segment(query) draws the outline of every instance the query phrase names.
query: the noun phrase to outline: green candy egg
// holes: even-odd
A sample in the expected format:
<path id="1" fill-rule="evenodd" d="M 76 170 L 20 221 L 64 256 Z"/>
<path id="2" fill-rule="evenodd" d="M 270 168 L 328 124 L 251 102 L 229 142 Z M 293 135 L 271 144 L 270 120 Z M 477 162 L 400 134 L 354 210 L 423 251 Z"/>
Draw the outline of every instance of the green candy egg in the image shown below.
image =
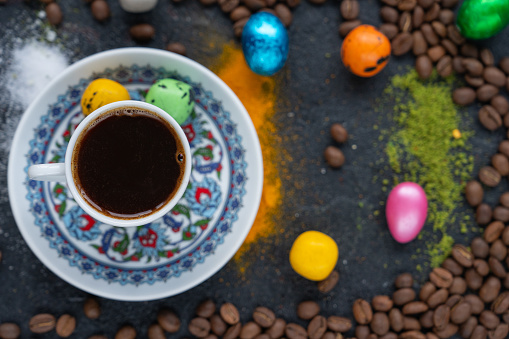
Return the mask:
<path id="1" fill-rule="evenodd" d="M 191 86 L 183 82 L 173 79 L 168 78 L 159 80 L 151 86 L 146 96 L 146 102 L 154 105 L 162 109 L 172 116 L 176 120 L 178 124 L 184 123 L 191 113 L 194 107 L 194 100 Z"/>

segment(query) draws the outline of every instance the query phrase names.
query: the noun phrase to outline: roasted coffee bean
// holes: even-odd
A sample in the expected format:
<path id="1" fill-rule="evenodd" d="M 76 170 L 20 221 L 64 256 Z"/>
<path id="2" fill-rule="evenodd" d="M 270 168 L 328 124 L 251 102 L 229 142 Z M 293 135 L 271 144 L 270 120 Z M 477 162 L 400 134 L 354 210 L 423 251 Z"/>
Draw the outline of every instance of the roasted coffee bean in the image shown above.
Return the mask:
<path id="1" fill-rule="evenodd" d="M 418 0 L 417 2 L 419 6 L 420 6 L 426 9 L 432 6 L 435 2 L 435 0 Z"/>
<path id="2" fill-rule="evenodd" d="M 279 338 L 284 335 L 286 326 L 286 322 L 284 319 L 278 318 L 274 321 L 274 324 L 265 332 L 273 339 Z"/>
<path id="3" fill-rule="evenodd" d="M 506 312 L 509 308 L 509 292 L 505 291 L 500 294 L 494 301 L 491 306 L 491 311 L 498 315 L 500 315 Z"/>
<path id="4" fill-rule="evenodd" d="M 324 154 L 324 156 L 326 161 L 330 167 L 334 168 L 338 168 L 342 166 L 345 162 L 345 158 L 343 152 L 338 148 L 334 146 L 329 146 L 325 149 Z"/>
<path id="5" fill-rule="evenodd" d="M 373 314 L 372 311 L 370 304 L 366 301 L 362 299 L 357 299 L 354 303 L 352 308 L 353 314 L 354 317 L 357 322 L 358 323 L 362 325 L 368 324 L 371 322 Z"/>
<path id="6" fill-rule="evenodd" d="M 56 324 L 56 320 L 54 316 L 50 314 L 46 313 L 42 313 L 32 317 L 29 322 L 29 327 L 31 332 L 39 334 L 48 332 L 54 329 Z"/>
<path id="7" fill-rule="evenodd" d="M 401 11 L 411 11 L 415 8 L 417 4 L 417 0 L 400 0 L 397 5 L 397 8 Z"/>
<path id="8" fill-rule="evenodd" d="M 499 324 L 500 320 L 497 315 L 493 312 L 488 310 L 484 310 L 479 316 L 479 323 L 483 325 L 486 329 L 492 330 L 496 328 Z"/>
<path id="9" fill-rule="evenodd" d="M 470 339 L 486 339 L 488 334 L 486 329 L 485 327 L 481 325 L 477 325 L 474 329 L 471 335 Z"/>
<path id="10" fill-rule="evenodd" d="M 507 114 L 503 116 L 503 123 L 505 127 L 508 127 L 509 125 L 509 115 Z M 506 137 L 509 138 L 509 134 L 508 132 Z"/>
<path id="11" fill-rule="evenodd" d="M 407 331 L 402 333 L 397 337 L 400 339 L 426 339 L 426 335 L 421 332 L 417 330 L 413 330 L 411 331 Z"/>
<path id="12" fill-rule="evenodd" d="M 308 326 L 307 331 L 309 338 L 314 339 L 319 339 L 323 336 L 327 329 L 327 323 L 326 319 L 322 316 L 320 315 L 316 315 L 310 322 Z"/>
<path id="13" fill-rule="evenodd" d="M 486 303 L 488 303 L 494 301 L 498 295 L 501 287 L 501 283 L 499 279 L 495 277 L 491 276 L 486 279 L 486 280 L 482 286 L 479 291 L 479 297 Z"/>
<path id="14" fill-rule="evenodd" d="M 390 325 L 393 331 L 398 332 L 400 332 L 404 327 L 404 317 L 400 310 L 396 308 L 393 308 L 389 313 L 389 317 Z"/>
<path id="15" fill-rule="evenodd" d="M 448 54 L 450 54 L 452 57 L 457 56 L 458 52 L 456 45 L 451 41 L 448 39 L 444 39 L 441 41 L 441 45 L 444 47 Z"/>
<path id="16" fill-rule="evenodd" d="M 136 337 L 136 331 L 134 327 L 129 325 L 124 325 L 119 329 L 115 335 L 115 339 L 135 339 Z"/>
<path id="17" fill-rule="evenodd" d="M 502 233 L 502 237 L 501 238 L 503 243 L 507 246 L 509 245 L 509 227 L 505 227 Z M 508 195 L 506 192 L 504 195 Z"/>
<path id="18" fill-rule="evenodd" d="M 435 329 L 434 333 L 440 338 L 444 339 L 449 338 L 453 336 L 458 332 L 459 328 L 457 325 L 450 323 L 443 329 L 444 330 L 439 331 Z"/>
<path id="19" fill-rule="evenodd" d="M 230 14 L 230 19 L 235 22 L 241 19 L 249 17 L 251 14 L 251 12 L 247 7 L 243 6 L 239 6 L 233 10 L 232 11 Z"/>
<path id="20" fill-rule="evenodd" d="M 57 26 L 61 24 L 63 17 L 63 15 L 60 7 L 57 3 L 53 2 L 52 2 L 45 7 L 46 17 L 49 23 L 54 26 Z"/>
<path id="21" fill-rule="evenodd" d="M 329 331 L 327 332 L 323 335 L 322 339 L 336 339 L 336 334 L 335 334 L 332 332 Z"/>
<path id="22" fill-rule="evenodd" d="M 490 166 L 483 166 L 479 171 L 479 178 L 481 182 L 487 186 L 492 187 L 493 187 L 497 186 L 501 179 L 501 177 L 500 173 Z M 486 114 L 490 114 L 490 116 L 494 116 L 492 115 L 495 114 L 499 117 L 497 113 L 492 111 L 491 106 L 484 105 L 480 112 L 483 111 L 490 111 L 490 113 L 486 113 Z M 488 109 L 485 107 L 490 107 L 491 109 Z"/>
<path id="23" fill-rule="evenodd" d="M 505 311 L 503 315 L 502 313 L 502 318 L 505 323 L 509 324 L 509 311 L 506 311 L 506 313 Z"/>
<path id="24" fill-rule="evenodd" d="M 445 288 L 441 288 L 435 292 L 430 296 L 426 302 L 428 304 L 429 308 L 433 309 L 437 307 L 439 305 L 445 303 L 449 295 L 449 291 Z"/>
<path id="25" fill-rule="evenodd" d="M 474 102 L 476 98 L 476 94 L 474 90 L 471 88 L 467 87 L 463 87 L 454 90 L 452 96 L 454 103 L 463 106 L 469 105 Z"/>
<path id="26" fill-rule="evenodd" d="M 411 288 L 403 288 L 396 290 L 393 294 L 392 298 L 393 300 L 395 305 L 401 306 L 415 299 L 416 295 L 415 291 Z"/>
<path id="27" fill-rule="evenodd" d="M 429 310 L 425 312 L 419 317 L 419 321 L 422 327 L 427 328 L 431 328 L 434 326 L 433 321 L 434 312 L 433 310 Z"/>
<path id="28" fill-rule="evenodd" d="M 380 24 L 379 31 L 381 32 L 390 40 L 391 40 L 397 35 L 399 30 L 397 26 L 394 24 L 389 23 L 385 23 L 381 25 Z"/>
<path id="29" fill-rule="evenodd" d="M 485 83 L 484 79 L 481 77 L 476 77 L 469 75 L 471 74 L 466 74 L 465 76 L 465 80 L 467 83 L 468 84 L 473 87 L 478 88 L 484 85 Z"/>
<path id="30" fill-rule="evenodd" d="M 0 324 L 0 338 L 9 339 L 16 339 L 20 337 L 21 332 L 20 328 L 17 324 L 13 323 L 6 323 L 8 322 Z"/>
<path id="31" fill-rule="evenodd" d="M 282 22 L 285 26 L 285 27 L 289 27 L 292 22 L 293 18 L 293 15 L 288 6 L 284 5 L 286 4 L 278 3 L 274 8 L 274 10 L 277 16 Z"/>
<path id="32" fill-rule="evenodd" d="M 355 329 L 355 337 L 358 339 L 367 339 L 370 334 L 370 330 L 369 326 L 363 325 L 357 325 Z"/>
<path id="33" fill-rule="evenodd" d="M 343 143 L 347 141 L 348 139 L 348 132 L 344 126 L 338 123 L 333 123 L 330 128 L 330 134 L 333 139 L 337 142 L 339 143 Z"/>
<path id="34" fill-rule="evenodd" d="M 458 276 L 462 274 L 464 269 L 463 268 L 462 266 L 458 264 L 455 260 L 450 257 L 449 257 L 445 259 L 441 266 L 442 267 L 449 271 L 454 275 L 452 276 Z"/>
<path id="35" fill-rule="evenodd" d="M 472 269 L 468 269 L 465 273 L 465 278 L 467 285 L 470 289 L 475 290 L 479 289 L 482 285 L 483 279 L 482 277 L 475 269 L 471 268 Z"/>
<path id="36" fill-rule="evenodd" d="M 399 275 L 398 275 L 395 280 L 395 287 L 399 289 L 400 288 L 407 288 L 412 287 L 414 281 L 412 275 L 409 273 L 403 273 Z"/>
<path id="37" fill-rule="evenodd" d="M 110 10 L 109 6 L 107 2 L 103 0 L 94 0 L 91 4 L 91 11 L 94 18 L 96 20 L 101 22 L 107 20 L 110 16 Z"/>
<path id="38" fill-rule="evenodd" d="M 398 23 L 400 31 L 403 32 L 411 32 L 413 26 L 412 25 L 412 16 L 410 13 L 410 12 L 405 11 L 400 15 Z"/>
<path id="39" fill-rule="evenodd" d="M 494 57 L 492 53 L 489 49 L 485 48 L 483 49 L 481 49 L 479 57 L 486 67 L 487 66 L 493 66 L 494 64 Z"/>
<path id="40" fill-rule="evenodd" d="M 327 325 L 330 330 L 336 332 L 342 332 L 340 333 L 348 332 L 352 327 L 352 323 L 350 319 L 342 317 L 336 316 L 329 316 L 327 319 Z"/>
<path id="41" fill-rule="evenodd" d="M 496 153 L 498 154 L 493 155 L 491 159 L 491 162 L 494 168 L 503 176 L 505 176 L 509 174 L 509 159 L 504 155 L 500 153 Z"/>
<path id="42" fill-rule="evenodd" d="M 240 316 L 237 308 L 231 303 L 228 302 L 223 304 L 220 308 L 220 314 L 223 320 L 228 324 L 233 325 L 239 322 L 240 318 Z"/>
<path id="43" fill-rule="evenodd" d="M 504 96 L 500 95 L 496 95 L 491 99 L 490 104 L 490 105 L 496 109 L 498 113 L 502 115 L 506 115 L 509 111 L 509 102 Z"/>
<path id="44" fill-rule="evenodd" d="M 151 324 L 148 329 L 147 333 L 148 339 L 166 339 L 166 337 L 163 328 L 158 324 Z"/>
<path id="45" fill-rule="evenodd" d="M 239 6 L 240 2 L 239 0 L 218 0 L 217 2 L 220 7 L 221 11 L 225 13 L 229 13 L 234 9 Z"/>
<path id="46" fill-rule="evenodd" d="M 478 324 L 477 318 L 473 316 L 471 316 L 467 321 L 462 324 L 459 329 L 459 334 L 464 338 L 470 338 L 471 335 L 473 331 Z"/>
<path id="47" fill-rule="evenodd" d="M 195 313 L 200 317 L 205 318 L 209 318 L 214 314 L 216 310 L 216 306 L 214 302 L 212 300 L 208 299 L 199 304 L 197 308 Z"/>
<path id="48" fill-rule="evenodd" d="M 497 87 L 502 87 L 505 85 L 506 81 L 506 75 L 499 68 L 491 66 L 484 68 L 483 75 L 483 77 L 487 83 L 489 83 Z"/>
<path id="49" fill-rule="evenodd" d="M 422 54 L 426 53 L 427 49 L 428 48 L 427 43 L 421 31 L 417 30 L 412 33 L 413 39 L 413 43 L 412 50 L 414 55 L 418 56 Z"/>
<path id="50" fill-rule="evenodd" d="M 447 77 L 452 74 L 453 70 L 452 65 L 452 58 L 448 55 L 444 55 L 443 57 L 439 59 L 436 66 L 438 74 L 442 77 Z"/>
<path id="51" fill-rule="evenodd" d="M 473 266 L 477 273 L 483 277 L 488 275 L 490 271 L 489 265 L 488 264 L 485 260 L 481 259 L 475 259 L 474 262 Z"/>
<path id="52" fill-rule="evenodd" d="M 436 62 L 445 55 L 446 52 L 444 48 L 440 45 L 436 45 L 436 46 L 431 47 L 427 52 L 428 55 L 432 61 L 432 62 Z"/>
<path id="53" fill-rule="evenodd" d="M 461 277 L 455 277 L 454 276 L 452 285 L 449 288 L 449 293 L 454 294 L 463 294 L 465 293 L 467 288 L 466 281 Z"/>
<path id="54" fill-rule="evenodd" d="M 465 189 L 465 193 L 467 201 L 470 205 L 474 207 L 479 205 L 482 201 L 483 200 L 484 192 L 482 186 L 479 182 L 475 180 L 470 180 L 466 185 Z"/>
<path id="55" fill-rule="evenodd" d="M 341 37 L 346 37 L 346 35 L 355 28 L 361 25 L 363 23 L 359 20 L 354 20 L 350 21 L 342 22 L 339 26 L 339 27 L 338 31 Z"/>
<path id="56" fill-rule="evenodd" d="M 382 312 L 378 312 L 374 313 L 373 318 L 370 324 L 370 327 L 373 332 L 379 336 L 383 336 L 384 335 L 389 331 L 390 323 L 389 318 L 386 313 Z"/>
<path id="57" fill-rule="evenodd" d="M 388 332 L 388 333 L 382 336 L 378 337 L 378 339 L 398 339 L 398 335 L 396 333 L 392 332 Z"/>
<path id="58" fill-rule="evenodd" d="M 402 311 L 404 315 L 411 315 L 423 313 L 427 311 L 429 306 L 425 303 L 421 301 L 413 301 L 408 303 L 403 306 Z"/>
<path id="59" fill-rule="evenodd" d="M 451 309 L 461 301 L 462 301 L 463 297 L 461 295 L 455 294 L 454 295 L 450 295 L 445 303 L 445 304 L 451 308 Z"/>
<path id="60" fill-rule="evenodd" d="M 205 6 L 210 6 L 217 3 L 217 0 L 199 0 L 200 3 Z"/>
<path id="61" fill-rule="evenodd" d="M 450 319 L 450 307 L 446 305 L 443 304 L 438 306 L 434 312 L 433 317 L 433 323 L 434 327 L 438 330 L 444 330 L 449 323 Z"/>
<path id="62" fill-rule="evenodd" d="M 441 6 L 445 8 L 451 8 L 455 7 L 458 3 L 459 0 L 442 0 L 441 2 Z"/>
<path id="63" fill-rule="evenodd" d="M 170 333 L 175 333 L 176 331 L 177 333 L 180 328 L 181 322 L 179 318 L 173 311 L 166 309 L 161 309 L 158 313 L 157 318 L 158 324 L 166 331 Z"/>
<path id="64" fill-rule="evenodd" d="M 465 43 L 466 40 L 465 39 L 461 34 L 457 28 L 455 24 L 451 24 L 447 26 L 447 35 L 449 39 L 457 45 L 461 45 Z"/>
<path id="65" fill-rule="evenodd" d="M 68 314 L 62 314 L 58 319 L 56 323 L 56 332 L 59 336 L 64 338 L 68 337 L 74 332 L 76 325 L 76 318 Z"/>
<path id="66" fill-rule="evenodd" d="M 509 325 L 507 324 L 500 324 L 495 328 L 496 329 L 489 332 L 489 338 L 492 339 L 502 339 L 507 338 L 507 336 L 509 333 Z"/>
<path id="67" fill-rule="evenodd" d="M 490 206 L 484 203 L 482 203 L 477 207 L 476 212 L 476 222 L 480 225 L 485 225 L 489 223 L 492 219 L 492 210 Z"/>
<path id="68" fill-rule="evenodd" d="M 413 317 L 407 316 L 406 315 L 403 319 L 404 326 L 404 330 L 408 331 L 417 330 L 415 331 L 419 331 L 421 330 L 421 326 L 419 320 Z"/>
<path id="69" fill-rule="evenodd" d="M 420 6 L 416 6 L 413 11 L 412 14 L 412 24 L 414 29 L 419 29 L 421 26 L 424 20 L 424 11 L 422 7 Z"/>
<path id="70" fill-rule="evenodd" d="M 384 295 L 380 295 L 374 297 L 371 302 L 372 306 L 375 311 L 387 312 L 393 307 L 393 303 L 392 298 L 391 300 L 389 296 Z"/>
<path id="71" fill-rule="evenodd" d="M 501 153 L 509 157 L 509 140 L 503 140 L 499 145 L 498 149 L 500 153 Z M 505 206 L 505 207 L 509 207 L 509 192 L 506 192 L 506 202 L 505 204 L 502 200 L 502 196 L 503 198 L 504 194 L 501 196 L 501 204 Z"/>
<path id="72" fill-rule="evenodd" d="M 433 283 L 439 288 L 447 288 L 451 286 L 453 277 L 451 272 L 445 269 L 440 267 L 435 267 L 429 275 L 429 280 Z"/>
<path id="73" fill-rule="evenodd" d="M 286 327 L 285 332 L 286 336 L 290 339 L 302 339 L 307 338 L 307 331 L 301 326 L 297 324 L 293 323 L 289 323 Z"/>
<path id="74" fill-rule="evenodd" d="M 146 42 L 154 38 L 155 34 L 155 29 L 152 25 L 145 23 L 141 24 L 138 24 L 133 26 L 129 29 L 129 33 L 132 38 L 136 41 L 141 42 Z"/>
<path id="75" fill-rule="evenodd" d="M 509 220 L 509 209 L 503 206 L 497 206 L 493 211 L 493 219 L 504 222 L 508 222 Z M 500 174 L 500 170 L 497 168 L 496 168 L 499 172 Z"/>
<path id="76" fill-rule="evenodd" d="M 420 292 L 419 293 L 419 299 L 422 301 L 426 302 L 431 295 L 435 292 L 436 292 L 436 287 L 433 283 L 429 282 L 426 282 L 421 288 Z"/>
<path id="77" fill-rule="evenodd" d="M 459 301 L 451 310 L 450 321 L 453 323 L 458 324 L 458 325 L 463 323 L 466 322 L 471 315 L 471 306 L 468 302 L 464 301 Z"/>
<path id="78" fill-rule="evenodd" d="M 499 221 L 495 221 L 491 223 L 485 228 L 485 230 L 483 236 L 483 237 L 486 243 L 481 243 L 480 244 L 479 246 L 482 246 L 483 252 L 489 252 L 485 250 L 488 246 L 487 243 L 491 243 L 500 238 L 505 227 L 503 223 Z"/>
<path id="79" fill-rule="evenodd" d="M 443 23 L 444 25 L 448 25 L 453 23 L 455 18 L 454 13 L 452 10 L 448 9 L 442 9 L 439 13 L 438 18 L 442 24 Z"/>
<path id="80" fill-rule="evenodd" d="M 259 325 L 264 328 L 267 328 L 272 326 L 276 318 L 274 312 L 266 307 L 261 306 L 256 308 L 255 309 L 252 316 L 253 320 Z"/>
<path id="81" fill-rule="evenodd" d="M 432 27 L 435 32 L 439 37 L 444 38 L 447 36 L 447 31 L 446 27 L 442 22 L 438 21 L 433 21 L 431 24 Z"/>
<path id="82" fill-rule="evenodd" d="M 507 274 L 507 273 L 501 261 L 494 257 L 490 257 L 488 260 L 489 267 L 491 271 L 497 277 L 503 279 Z M 505 250 L 505 246 L 503 244 L 504 248 Z M 498 240 L 498 241 L 502 242 L 499 240 Z"/>
<path id="83" fill-rule="evenodd" d="M 456 261 L 457 262 L 464 267 L 471 267 L 473 263 L 474 258 L 473 255 L 468 248 L 460 244 L 455 244 L 452 249 L 451 254 L 452 256 Z"/>
<path id="84" fill-rule="evenodd" d="M 471 313 L 476 315 L 481 313 L 484 309 L 484 302 L 477 295 L 473 294 L 470 294 L 465 296 L 463 300 L 467 302 L 471 305 Z"/>
<path id="85" fill-rule="evenodd" d="M 239 322 L 236 323 L 236 324 L 229 327 L 226 331 L 223 337 L 223 339 L 235 339 L 239 337 L 242 329 L 242 324 Z"/>
<path id="86" fill-rule="evenodd" d="M 381 0 L 381 1 L 384 5 L 393 6 L 391 7 L 396 7 L 399 1 L 400 0 Z"/>
<path id="87" fill-rule="evenodd" d="M 252 12 L 255 12 L 265 7 L 266 6 L 265 1 L 261 0 L 243 0 L 244 5 L 249 8 Z M 288 4 L 290 5 L 289 2 Z"/>
<path id="88" fill-rule="evenodd" d="M 496 239 L 493 243 L 490 248 L 490 255 L 500 261 L 503 261 L 506 257 L 507 253 L 507 249 L 505 245 L 501 239 Z"/>
<path id="89" fill-rule="evenodd" d="M 435 32 L 434 31 L 431 25 L 427 23 L 426 23 L 421 26 L 421 30 L 426 41 L 432 46 L 434 46 L 438 44 L 439 42 L 439 38 Z"/>
<path id="90" fill-rule="evenodd" d="M 455 56 L 453 59 L 453 68 L 454 72 L 459 73 L 457 74 L 462 74 L 466 72 L 466 70 L 463 65 L 463 58 L 459 56 Z M 475 99 L 475 91 L 474 93 L 474 101 Z"/>
<path id="91" fill-rule="evenodd" d="M 461 45 L 460 51 L 461 55 L 462 55 L 468 58 L 478 59 L 479 54 L 479 50 L 478 49 L 475 45 L 468 43 Z"/>
<path id="92" fill-rule="evenodd" d="M 206 319 L 201 317 L 197 317 L 195 318 L 194 318 L 189 322 L 188 329 L 191 334 L 199 338 L 203 338 L 207 336 L 210 332 L 211 326 L 210 322 Z"/>
<path id="93" fill-rule="evenodd" d="M 331 291 L 336 285 L 339 280 L 339 272 L 334 270 L 326 279 L 318 282 L 317 285 L 318 290 L 323 293 L 327 293 Z M 332 133 L 332 129 L 331 127 L 331 131 Z"/>
<path id="94" fill-rule="evenodd" d="M 95 298 L 90 297 L 85 300 L 83 307 L 83 310 L 86 317 L 90 319 L 96 319 L 100 316 L 101 312 L 101 310 L 100 306 L 98 302 Z"/>
<path id="95" fill-rule="evenodd" d="M 440 5 L 438 3 L 434 3 L 427 11 L 425 11 L 424 17 L 424 21 L 427 22 L 431 22 L 437 19 L 441 9 Z"/>
<path id="96" fill-rule="evenodd" d="M 490 101 L 493 97 L 499 93 L 499 89 L 496 87 L 490 84 L 485 84 L 483 85 L 477 89 L 476 94 L 478 100 L 482 102 L 486 102 Z M 498 114 L 496 110 L 494 111 Z"/>
<path id="97" fill-rule="evenodd" d="M 404 32 L 399 34 L 393 39 L 391 43 L 392 47 L 392 54 L 396 56 L 399 56 L 404 54 L 408 52 L 412 48 L 413 42 L 413 38 L 411 34 L 407 32 Z"/>
<path id="98" fill-rule="evenodd" d="M 251 321 L 251 322 L 246 323 L 242 328 L 240 334 L 240 338 L 243 339 L 252 339 L 259 335 L 262 331 L 260 326 L 256 323 Z"/>
<path id="99" fill-rule="evenodd" d="M 320 311 L 320 307 L 316 302 L 312 301 L 304 301 L 299 304 L 297 308 L 297 313 L 298 317 L 305 320 L 309 320 L 316 316 Z"/>
<path id="100" fill-rule="evenodd" d="M 387 23 L 390 23 L 397 24 L 399 19 L 399 14 L 397 10 L 392 7 L 387 6 L 383 6 L 380 11 L 380 15 L 383 21 Z"/>
<path id="101" fill-rule="evenodd" d="M 185 56 L 186 56 L 186 47 L 181 43 L 177 42 L 173 42 L 168 44 L 167 43 L 166 50 Z"/>
<path id="102" fill-rule="evenodd" d="M 509 75 L 509 57 L 505 57 L 501 59 L 499 63 L 499 67 L 508 75 Z"/>
<path id="103" fill-rule="evenodd" d="M 424 54 L 417 57 L 415 67 L 418 74 L 421 79 L 426 79 L 430 77 L 432 73 L 433 69 L 433 65 L 431 60 L 427 54 Z"/>
<path id="104" fill-rule="evenodd" d="M 237 37 L 241 37 L 243 30 L 243 29 L 245 25 L 249 19 L 249 17 L 246 17 L 235 22 L 233 26 L 234 34 Z"/>
<path id="105" fill-rule="evenodd" d="M 341 2 L 340 8 L 340 12 L 344 20 L 350 20 L 357 19 L 357 18 L 359 14 L 359 4 L 357 0 L 345 0 Z"/>
<path id="106" fill-rule="evenodd" d="M 466 69 L 469 74 L 475 77 L 482 76 L 484 68 L 481 62 L 476 59 L 469 57 L 467 57 L 463 59 L 463 65 Z"/>
<path id="107" fill-rule="evenodd" d="M 222 336 L 226 332 L 227 326 L 225 322 L 223 320 L 218 314 L 215 314 L 210 317 L 211 329 L 211 330 L 214 334 L 218 336 Z"/>

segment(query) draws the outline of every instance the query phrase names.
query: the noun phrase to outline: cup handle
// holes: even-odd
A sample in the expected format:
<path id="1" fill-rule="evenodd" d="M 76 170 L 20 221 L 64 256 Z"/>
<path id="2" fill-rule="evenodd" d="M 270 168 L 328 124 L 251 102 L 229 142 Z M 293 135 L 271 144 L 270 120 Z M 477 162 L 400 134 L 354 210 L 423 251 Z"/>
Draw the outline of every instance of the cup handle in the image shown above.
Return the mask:
<path id="1" fill-rule="evenodd" d="M 66 181 L 65 170 L 65 163 L 52 163 L 50 164 L 43 164 L 33 165 L 29 167 L 28 171 L 28 175 L 30 179 L 42 181 L 55 181 L 64 182 Z"/>

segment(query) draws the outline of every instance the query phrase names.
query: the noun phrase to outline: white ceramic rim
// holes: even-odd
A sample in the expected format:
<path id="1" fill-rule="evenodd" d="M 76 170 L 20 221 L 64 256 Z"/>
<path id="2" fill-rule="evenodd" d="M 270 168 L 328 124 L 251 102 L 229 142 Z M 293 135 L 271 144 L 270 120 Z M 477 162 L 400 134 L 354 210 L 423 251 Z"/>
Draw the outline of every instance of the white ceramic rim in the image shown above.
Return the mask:
<path id="1" fill-rule="evenodd" d="M 68 145 L 65 156 L 65 172 L 67 184 L 74 199 L 83 210 L 94 218 L 106 224 L 119 227 L 128 227 L 144 225 L 164 216 L 173 208 L 183 195 L 187 187 L 189 181 L 192 166 L 190 146 L 184 132 L 178 123 L 168 113 L 157 107 L 149 103 L 131 100 L 125 100 L 111 103 L 101 107 L 90 114 L 78 125 L 71 138 Z M 132 219 L 119 219 L 107 216 L 94 209 L 83 197 L 77 190 L 73 176 L 72 163 L 72 158 L 76 142 L 78 138 L 82 133 L 91 123 L 102 115 L 110 111 L 122 107 L 132 107 L 150 111 L 169 123 L 176 132 L 183 146 L 186 160 L 184 174 L 179 188 L 172 198 L 165 205 L 155 212 L 145 217 Z"/>
<path id="2" fill-rule="evenodd" d="M 8 169 L 8 186 L 11 208 L 21 234 L 33 252 L 45 266 L 58 276 L 75 287 L 92 294 L 109 299 L 124 301 L 147 301 L 160 299 L 176 295 L 189 290 L 209 278 L 218 271 L 233 257 L 244 241 L 256 217 L 261 198 L 263 185 L 263 161 L 260 144 L 253 124 L 248 113 L 241 102 L 235 94 L 223 81 L 207 68 L 190 59 L 172 52 L 149 48 L 135 47 L 125 47 L 101 52 L 82 59 L 65 69 L 60 75 L 53 79 L 28 107 L 22 117 L 18 126 L 30 125 L 31 116 L 27 112 L 36 111 L 42 100 L 56 90 L 65 91 L 67 83 L 75 83 L 78 79 L 72 74 L 83 69 L 90 77 L 93 72 L 98 70 L 94 64 L 114 60 L 117 66 L 122 62 L 117 59 L 121 60 L 139 57 L 135 62 L 146 63 L 146 58 L 155 57 L 167 59 L 168 63 L 176 62 L 171 68 L 175 69 L 179 65 L 178 71 L 182 73 L 182 67 L 192 69 L 204 77 L 203 81 L 213 86 L 223 93 L 235 110 L 236 118 L 241 119 L 248 134 L 253 135 L 251 156 L 255 159 L 250 165 L 253 170 L 250 178 L 254 183 L 249 192 L 253 199 L 245 212 L 242 220 L 237 220 L 235 224 L 245 226 L 235 228 L 235 239 L 230 240 L 232 244 L 223 244 L 216 249 L 213 257 L 218 259 L 212 264 L 212 258 L 208 257 L 208 265 L 203 264 L 189 272 L 185 272 L 179 278 L 172 279 L 165 285 L 167 289 L 157 289 L 152 285 L 145 284 L 142 292 L 140 286 L 124 286 L 116 285 L 113 293 L 106 292 L 102 287 L 107 287 L 106 281 L 87 283 L 91 281 L 77 271 L 72 275 L 68 272 L 75 269 L 65 262 L 65 267 L 53 263 L 52 259 L 58 260 L 56 252 L 48 254 L 44 253 L 50 247 L 40 248 L 37 242 L 41 239 L 39 233 L 36 235 L 25 227 L 18 226 L 23 222 L 23 215 L 28 213 L 12 198 L 22 195 L 24 200 L 24 193 L 17 194 L 16 189 L 20 184 L 15 176 L 26 167 L 26 156 L 20 154 L 23 158 L 23 167 L 17 167 L 16 158 L 14 146 L 10 149 Z M 17 145 L 26 138 L 26 132 L 17 127 L 12 145 Z M 185 275 L 195 274 L 198 270 L 201 274 L 193 277 L 192 281 L 184 285 L 178 285 L 178 279 Z M 107 67 L 102 65 L 99 70 L 103 70 Z M 227 237 L 234 236 L 230 233 Z"/>

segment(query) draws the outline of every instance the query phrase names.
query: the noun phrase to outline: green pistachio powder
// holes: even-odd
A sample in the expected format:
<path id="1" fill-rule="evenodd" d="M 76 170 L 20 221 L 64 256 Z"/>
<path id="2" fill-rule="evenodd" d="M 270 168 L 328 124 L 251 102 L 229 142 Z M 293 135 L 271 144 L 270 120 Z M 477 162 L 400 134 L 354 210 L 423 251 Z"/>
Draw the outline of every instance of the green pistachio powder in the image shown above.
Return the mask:
<path id="1" fill-rule="evenodd" d="M 438 267 L 450 253 L 455 240 L 447 232 L 451 230 L 462 233 L 467 233 L 470 216 L 465 213 L 458 212 L 457 207 L 464 201 L 463 192 L 466 183 L 473 175 L 474 157 L 468 154 L 470 147 L 466 140 L 474 134 L 472 130 L 466 130 L 466 123 L 470 118 L 458 111 L 450 96 L 455 78 L 440 79 L 435 72 L 429 80 L 420 80 L 413 68 L 403 75 L 397 75 L 392 78 L 391 83 L 384 91 L 384 98 L 378 111 L 384 116 L 392 117 L 396 123 L 390 130 L 381 130 L 379 139 L 385 146 L 384 151 L 391 171 L 386 173 L 383 177 L 392 176 L 392 186 L 387 178 L 382 181 L 383 191 L 387 191 L 399 183 L 405 181 L 416 182 L 424 188 L 428 199 L 428 215 L 426 224 L 418 239 L 425 239 L 425 248 L 417 251 L 413 258 L 425 257 L 431 267 Z M 460 139 L 455 139 L 451 133 L 458 128 L 461 132 Z M 421 266 L 417 264 L 417 269 L 422 270 Z M 387 112 L 388 102 L 391 109 Z M 374 177 L 375 183 L 379 177 Z"/>

